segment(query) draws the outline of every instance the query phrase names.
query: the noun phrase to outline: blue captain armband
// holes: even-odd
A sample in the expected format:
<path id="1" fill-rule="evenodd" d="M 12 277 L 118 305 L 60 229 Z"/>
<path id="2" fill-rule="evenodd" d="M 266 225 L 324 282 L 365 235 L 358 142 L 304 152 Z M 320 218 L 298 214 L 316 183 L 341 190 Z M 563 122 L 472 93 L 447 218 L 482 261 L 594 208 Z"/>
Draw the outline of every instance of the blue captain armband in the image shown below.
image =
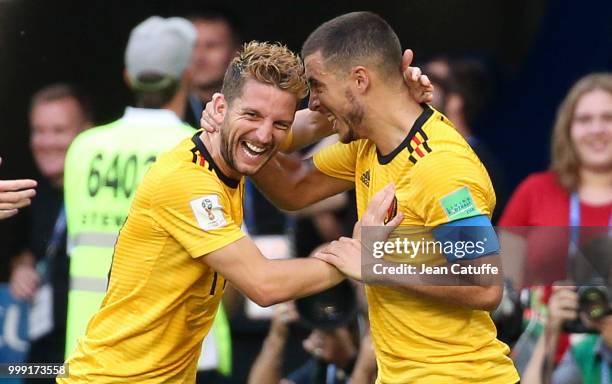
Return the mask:
<path id="1" fill-rule="evenodd" d="M 444 246 L 442 248 L 448 262 L 452 263 L 463 260 L 473 260 L 485 256 L 498 253 L 500 248 L 498 239 L 490 220 L 485 214 L 471 217 L 450 222 L 436 227 L 433 231 L 434 238 Z"/>

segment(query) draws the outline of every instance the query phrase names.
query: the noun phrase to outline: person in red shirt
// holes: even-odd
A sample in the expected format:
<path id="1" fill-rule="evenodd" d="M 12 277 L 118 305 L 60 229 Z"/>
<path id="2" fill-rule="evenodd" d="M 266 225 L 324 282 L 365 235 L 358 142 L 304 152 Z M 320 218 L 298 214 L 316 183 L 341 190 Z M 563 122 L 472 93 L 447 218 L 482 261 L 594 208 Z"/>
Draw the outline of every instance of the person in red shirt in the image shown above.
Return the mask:
<path id="1" fill-rule="evenodd" d="M 583 78 L 572 88 L 559 108 L 553 132 L 551 170 L 544 172 L 534 173 L 526 178 L 514 192 L 499 222 L 502 227 L 609 227 L 612 223 L 612 74 L 593 74 Z M 569 248 L 570 231 L 551 228 L 543 228 L 540 234 L 529 231 L 526 262 L 523 269 L 526 273 L 521 280 L 514 282 L 521 286 L 539 282 L 551 282 L 551 271 L 565 279 L 565 263 L 559 260 L 559 255 L 566 255 Z M 572 200 L 576 206 L 571 214 Z"/>
<path id="2" fill-rule="evenodd" d="M 593 236 L 612 228 L 612 75 L 607 73 L 588 75 L 577 82 L 560 105 L 553 131 L 550 170 L 531 174 L 515 190 L 499 221 L 500 227 L 514 227 L 501 234 L 502 248 L 508 257 L 504 259 L 504 267 L 516 287 L 543 285 L 541 289 L 543 303 L 547 302 L 552 292 L 551 286 L 554 281 L 571 279 L 573 270 L 568 261 L 568 252 L 573 244 L 581 244 Z M 568 320 L 576 317 L 575 302 L 561 300 L 558 304 L 564 309 Z M 557 357 L 561 356 L 569 343 L 566 335 L 559 339 Z M 557 337 L 562 329 L 549 329 Z M 571 288 L 554 290 L 555 295 Z M 517 243 L 517 238 L 523 238 L 523 244 Z M 521 229 L 515 227 L 531 227 Z M 521 248 L 526 252 L 518 252 Z"/>

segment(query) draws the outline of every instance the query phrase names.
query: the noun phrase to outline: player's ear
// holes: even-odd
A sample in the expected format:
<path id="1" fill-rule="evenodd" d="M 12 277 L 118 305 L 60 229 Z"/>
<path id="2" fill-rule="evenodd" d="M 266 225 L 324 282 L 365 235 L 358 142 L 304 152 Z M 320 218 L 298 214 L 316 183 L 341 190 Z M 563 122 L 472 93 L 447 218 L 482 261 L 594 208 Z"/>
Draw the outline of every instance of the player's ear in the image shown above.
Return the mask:
<path id="1" fill-rule="evenodd" d="M 368 89 L 369 85 L 369 80 L 370 80 L 368 71 L 365 67 L 361 66 L 356 66 L 351 69 L 351 77 L 354 82 L 355 87 L 358 92 L 364 93 Z"/>
<path id="2" fill-rule="evenodd" d="M 212 98 L 213 108 L 213 117 L 217 120 L 223 120 L 228 109 L 227 101 L 222 93 L 215 93 Z"/>

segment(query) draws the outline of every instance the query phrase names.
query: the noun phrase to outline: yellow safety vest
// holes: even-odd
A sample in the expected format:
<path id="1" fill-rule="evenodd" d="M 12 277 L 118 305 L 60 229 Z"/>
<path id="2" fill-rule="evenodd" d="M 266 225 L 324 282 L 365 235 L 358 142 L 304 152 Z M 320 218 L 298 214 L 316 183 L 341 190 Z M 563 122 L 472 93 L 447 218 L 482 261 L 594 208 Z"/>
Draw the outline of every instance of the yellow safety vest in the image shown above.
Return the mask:
<path id="1" fill-rule="evenodd" d="M 137 187 L 147 169 L 161 152 L 171 149 L 183 139 L 194 134 L 194 129 L 183 123 L 171 110 L 128 108 L 121 119 L 106 125 L 90 129 L 78 135 L 69 148 L 65 163 L 64 186 L 68 239 L 68 252 L 70 257 L 69 288 L 66 339 L 66 357 L 74 350 L 78 338 L 83 336 L 90 318 L 97 312 L 104 297 L 115 244 L 120 229 L 124 223 Z M 227 319 L 221 306 L 215 321 L 215 340 L 220 353 L 219 371 L 227 376 L 231 370 L 231 346 Z"/>

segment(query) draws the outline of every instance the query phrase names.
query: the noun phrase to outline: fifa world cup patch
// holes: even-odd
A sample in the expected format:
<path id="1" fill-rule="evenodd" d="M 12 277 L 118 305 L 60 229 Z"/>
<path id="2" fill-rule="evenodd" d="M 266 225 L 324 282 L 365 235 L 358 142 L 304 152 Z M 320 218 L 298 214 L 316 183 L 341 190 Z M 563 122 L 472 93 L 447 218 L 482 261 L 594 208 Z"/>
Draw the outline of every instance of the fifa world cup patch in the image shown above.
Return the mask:
<path id="1" fill-rule="evenodd" d="M 439 201 L 446 215 L 450 221 L 461 219 L 474 216 L 481 214 L 477 207 L 469 190 L 467 187 L 462 187 L 442 197 Z"/>
<path id="2" fill-rule="evenodd" d="M 190 201 L 190 205 L 200 228 L 207 230 L 211 230 L 225 226 L 227 223 L 223 213 L 223 208 L 217 195 L 207 195 Z"/>

